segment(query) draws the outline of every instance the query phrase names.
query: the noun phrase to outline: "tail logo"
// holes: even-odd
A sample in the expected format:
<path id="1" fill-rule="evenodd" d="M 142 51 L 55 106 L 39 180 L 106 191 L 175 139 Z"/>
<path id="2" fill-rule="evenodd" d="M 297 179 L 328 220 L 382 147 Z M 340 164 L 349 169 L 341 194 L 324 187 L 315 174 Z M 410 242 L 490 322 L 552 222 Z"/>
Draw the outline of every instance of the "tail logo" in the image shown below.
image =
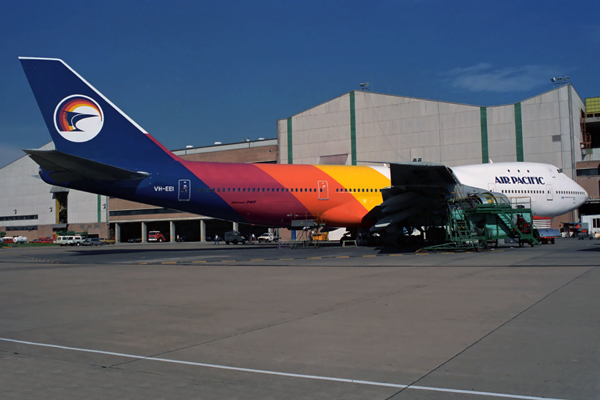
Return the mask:
<path id="1" fill-rule="evenodd" d="M 55 127 L 59 134 L 66 139 L 72 142 L 86 142 L 94 138 L 102 130 L 104 119 L 104 114 L 99 104 L 89 97 L 81 95 L 72 95 L 63 99 L 57 106 L 54 113 L 54 121 Z"/>

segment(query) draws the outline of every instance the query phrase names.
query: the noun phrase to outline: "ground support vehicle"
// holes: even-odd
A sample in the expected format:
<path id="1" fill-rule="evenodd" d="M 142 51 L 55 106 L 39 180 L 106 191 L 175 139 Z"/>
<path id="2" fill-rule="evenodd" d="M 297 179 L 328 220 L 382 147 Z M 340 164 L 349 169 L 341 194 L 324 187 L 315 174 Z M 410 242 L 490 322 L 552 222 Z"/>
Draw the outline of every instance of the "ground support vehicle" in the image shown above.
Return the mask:
<path id="1" fill-rule="evenodd" d="M 260 236 L 257 239 L 259 243 L 265 242 L 269 243 L 273 242 L 277 243 L 278 242 L 280 238 L 276 236 L 272 233 L 265 233 Z"/>
<path id="2" fill-rule="evenodd" d="M 560 232 L 558 229 L 546 228 L 541 228 L 536 230 L 538 235 L 537 237 L 541 244 L 554 244 L 556 238 L 561 236 Z"/>
<path id="3" fill-rule="evenodd" d="M 150 231 L 148 235 L 148 241 L 151 242 L 161 242 L 166 241 L 166 239 L 164 235 L 159 231 Z"/>
<path id="4" fill-rule="evenodd" d="M 247 240 L 246 236 L 241 235 L 238 231 L 233 230 L 231 231 L 225 232 L 224 236 L 224 240 L 226 244 L 231 244 L 229 243 L 237 244 L 239 243 L 246 244 Z"/>

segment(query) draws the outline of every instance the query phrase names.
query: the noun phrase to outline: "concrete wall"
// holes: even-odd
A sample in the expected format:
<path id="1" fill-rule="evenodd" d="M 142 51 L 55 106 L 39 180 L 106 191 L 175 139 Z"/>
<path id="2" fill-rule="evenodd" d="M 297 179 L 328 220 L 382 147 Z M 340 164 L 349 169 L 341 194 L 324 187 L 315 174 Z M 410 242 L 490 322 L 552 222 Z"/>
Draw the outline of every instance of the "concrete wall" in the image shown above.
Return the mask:
<path id="1" fill-rule="evenodd" d="M 54 224 L 56 220 L 56 207 L 50 191 L 51 186 L 44 183 L 39 176 L 39 166 L 27 156 L 25 156 L 0 169 L 0 187 L 2 191 L 0 198 L 0 217 L 15 217 L 29 215 L 37 215 L 36 219 L 5 221 L 0 221 L 0 228 L 9 227 L 28 225 Z M 42 147 L 42 149 L 53 149 L 52 143 Z"/>
<path id="2" fill-rule="evenodd" d="M 289 118 L 278 121 L 279 163 L 318 164 L 324 157 L 348 153 L 347 164 L 377 162 L 405 162 L 417 159 L 453 166 L 487 162 L 528 161 L 549 163 L 563 169 L 568 176 L 574 177 L 575 162 L 583 160 L 579 145 L 581 138 L 579 117 L 584 104 L 571 85 L 566 85 L 515 104 L 487 107 L 441 102 L 360 91 L 349 93 Z"/>
<path id="3" fill-rule="evenodd" d="M 8 236 L 22 235 L 27 236 L 29 240 L 39 237 L 52 236 L 52 226 L 57 223 L 57 205 L 54 196 L 51 192 L 52 186 L 43 182 L 39 176 L 39 166 L 27 156 L 25 156 L 0 169 L 0 217 L 13 217 L 31 215 L 38 216 L 34 219 L 0 221 L 0 231 L 6 231 Z M 68 190 L 68 230 L 81 231 L 86 230 L 91 233 L 106 233 L 106 210 L 103 205 L 107 203 L 107 197 L 73 190 Z M 7 230 L 7 229 L 24 226 L 37 226 L 38 230 Z M 41 147 L 45 150 L 54 149 L 53 142 Z"/>

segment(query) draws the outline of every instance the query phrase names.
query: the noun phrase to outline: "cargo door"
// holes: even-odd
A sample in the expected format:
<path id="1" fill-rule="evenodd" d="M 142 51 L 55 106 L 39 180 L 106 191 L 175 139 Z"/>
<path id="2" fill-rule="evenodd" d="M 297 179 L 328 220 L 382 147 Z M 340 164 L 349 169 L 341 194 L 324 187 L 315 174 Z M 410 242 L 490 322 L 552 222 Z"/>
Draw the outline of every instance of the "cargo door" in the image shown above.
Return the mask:
<path id="1" fill-rule="evenodd" d="M 181 201 L 188 201 L 190 200 L 191 190 L 191 181 L 188 179 L 181 179 L 179 180 L 178 193 L 178 200 Z"/>
<path id="2" fill-rule="evenodd" d="M 328 200 L 328 182 L 323 180 L 319 180 L 321 181 L 318 181 L 318 199 L 321 200 Z"/>

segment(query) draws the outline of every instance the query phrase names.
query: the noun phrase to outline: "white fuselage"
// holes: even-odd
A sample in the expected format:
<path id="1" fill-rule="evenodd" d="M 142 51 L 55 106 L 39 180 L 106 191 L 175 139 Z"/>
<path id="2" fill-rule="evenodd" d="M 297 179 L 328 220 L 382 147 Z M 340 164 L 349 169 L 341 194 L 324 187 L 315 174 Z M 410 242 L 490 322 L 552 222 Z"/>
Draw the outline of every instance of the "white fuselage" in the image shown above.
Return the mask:
<path id="1" fill-rule="evenodd" d="M 503 194 L 517 203 L 521 200 L 530 203 L 533 215 L 551 217 L 561 215 L 573 210 L 585 203 L 588 194 L 581 186 L 561 172 L 554 165 L 523 162 L 507 162 L 461 166 L 451 168 L 457 178 L 463 185 Z"/>

